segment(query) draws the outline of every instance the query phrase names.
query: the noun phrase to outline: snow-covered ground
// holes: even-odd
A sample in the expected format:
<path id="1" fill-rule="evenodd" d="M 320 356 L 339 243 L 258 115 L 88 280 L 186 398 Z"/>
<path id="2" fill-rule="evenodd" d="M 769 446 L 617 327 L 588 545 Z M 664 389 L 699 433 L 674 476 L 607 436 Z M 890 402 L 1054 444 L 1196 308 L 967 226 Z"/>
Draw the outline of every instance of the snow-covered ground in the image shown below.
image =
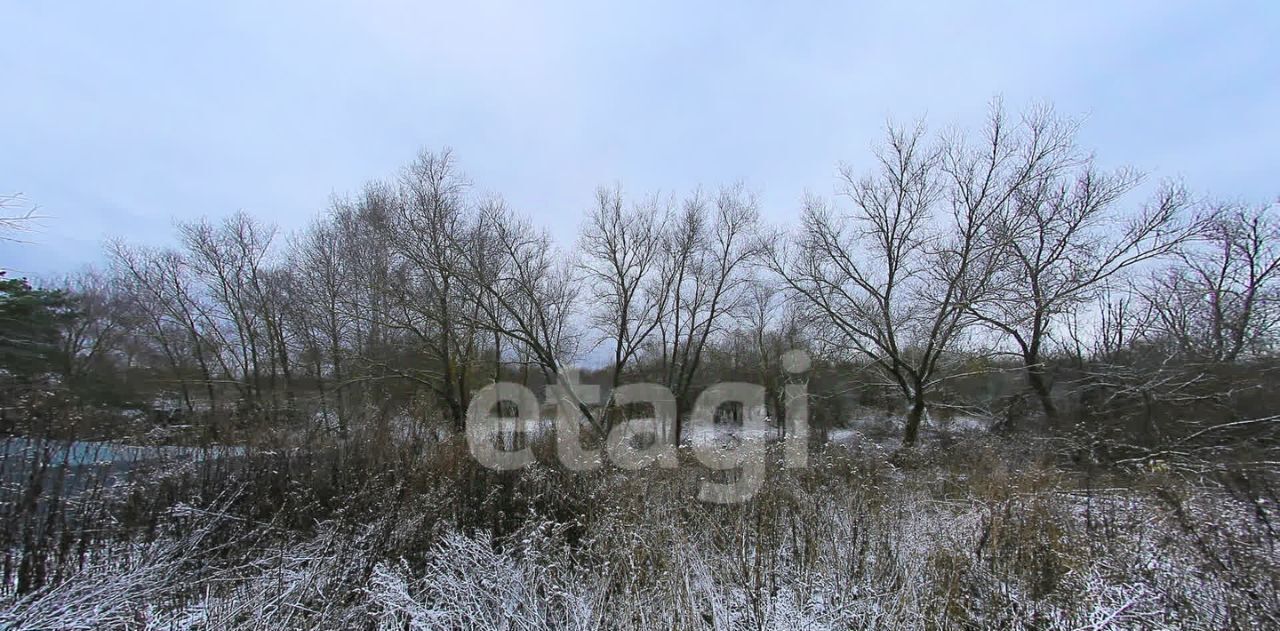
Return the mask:
<path id="1" fill-rule="evenodd" d="M 298 533 L 240 519 L 231 500 L 173 513 L 189 524 L 153 539 L 114 544 L 59 586 L 0 605 L 0 625 L 7 628 L 272 629 L 723 629 L 972 628 L 1057 629 L 1270 628 L 1280 602 L 1271 588 L 1280 558 L 1252 507 L 1218 492 L 1185 487 L 1176 509 L 1137 489 L 1085 490 L 1047 483 L 1054 471 L 1018 471 L 998 459 L 953 481 L 962 490 L 951 493 L 933 481 L 946 471 L 887 476 L 881 463 L 836 448 L 815 454 L 815 470 L 774 476 L 755 504 L 727 507 L 697 504 L 687 493 L 699 476 L 687 470 L 654 471 L 650 476 L 560 474 L 539 465 L 517 474 L 518 523 L 500 532 L 440 520 L 441 509 L 456 510 L 448 498 L 465 490 L 447 477 L 401 500 L 373 501 L 383 509 L 352 522 L 334 516 Z M 488 501 L 495 488 L 463 501 Z"/>

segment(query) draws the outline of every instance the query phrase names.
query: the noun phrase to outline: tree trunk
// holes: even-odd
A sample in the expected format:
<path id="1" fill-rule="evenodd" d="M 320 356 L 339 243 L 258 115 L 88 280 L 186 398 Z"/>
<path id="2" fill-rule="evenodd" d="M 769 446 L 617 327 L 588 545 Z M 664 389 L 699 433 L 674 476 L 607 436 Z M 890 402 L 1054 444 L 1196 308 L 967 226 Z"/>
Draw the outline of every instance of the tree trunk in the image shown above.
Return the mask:
<path id="1" fill-rule="evenodd" d="M 903 438 L 903 446 L 908 448 L 914 446 L 917 440 L 920 426 L 926 407 L 924 395 L 919 388 L 913 396 L 912 406 L 908 414 L 906 425 Z"/>
<path id="2" fill-rule="evenodd" d="M 1028 384 L 1039 400 L 1043 409 L 1048 427 L 1057 427 L 1059 419 L 1058 411 L 1052 397 L 1051 388 L 1046 370 L 1037 358 L 1029 356 L 1026 360 L 1026 373 Z"/>
<path id="3" fill-rule="evenodd" d="M 684 419 L 686 412 L 686 406 L 682 397 L 676 395 L 675 400 L 675 414 L 673 420 L 673 437 L 674 444 L 679 447 L 684 423 Z"/>

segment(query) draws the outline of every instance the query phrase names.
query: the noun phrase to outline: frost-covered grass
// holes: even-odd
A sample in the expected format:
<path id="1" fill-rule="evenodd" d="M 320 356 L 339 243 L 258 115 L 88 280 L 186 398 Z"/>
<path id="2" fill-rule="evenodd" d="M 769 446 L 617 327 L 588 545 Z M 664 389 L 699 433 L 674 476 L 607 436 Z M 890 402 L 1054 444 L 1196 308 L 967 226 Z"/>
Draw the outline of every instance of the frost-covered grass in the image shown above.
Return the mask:
<path id="1" fill-rule="evenodd" d="M 771 469 L 764 487 L 750 503 L 707 505 L 694 500 L 699 479 L 712 474 L 691 461 L 674 470 L 567 472 L 551 465 L 547 445 L 537 444 L 543 463 L 514 473 L 479 470 L 456 440 L 391 446 L 372 442 L 250 455 L 236 471 L 226 461 L 206 463 L 116 492 L 102 519 L 122 524 L 111 537 L 93 540 L 103 550 L 55 582 L 20 596 L 10 592 L 0 621 L 9 628 L 494 629 L 1117 628 L 1278 628 L 1280 557 L 1273 528 L 1275 498 L 1269 480 L 1184 476 L 1168 472 L 1086 473 L 1053 467 L 1018 445 L 979 439 L 907 455 L 846 443 L 814 449 L 808 470 Z M 208 476 L 204 467 L 219 467 L 222 477 Z"/>

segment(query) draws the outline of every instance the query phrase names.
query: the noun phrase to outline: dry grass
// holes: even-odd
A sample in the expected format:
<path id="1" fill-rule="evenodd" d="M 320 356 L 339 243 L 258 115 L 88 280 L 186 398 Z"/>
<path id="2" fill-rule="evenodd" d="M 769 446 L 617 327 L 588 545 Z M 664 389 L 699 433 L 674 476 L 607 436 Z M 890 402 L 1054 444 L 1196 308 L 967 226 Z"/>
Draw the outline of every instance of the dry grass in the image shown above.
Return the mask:
<path id="1" fill-rule="evenodd" d="M 808 470 L 771 469 L 763 490 L 749 503 L 721 506 L 696 502 L 697 482 L 710 473 L 688 461 L 675 470 L 568 472 L 543 463 L 512 474 L 479 470 L 459 443 L 365 443 L 251 454 L 241 461 L 201 463 L 100 494 L 104 513 L 133 524 L 92 545 L 131 553 L 98 555 L 57 582 L 8 599 L 3 620 L 14 629 L 79 628 L 677 629 L 974 628 L 1255 628 L 1280 626 L 1280 555 L 1270 521 L 1275 501 L 1228 484 L 1159 472 L 1098 475 L 1062 470 L 1012 445 L 976 439 L 904 458 L 834 445 L 812 454 Z"/>

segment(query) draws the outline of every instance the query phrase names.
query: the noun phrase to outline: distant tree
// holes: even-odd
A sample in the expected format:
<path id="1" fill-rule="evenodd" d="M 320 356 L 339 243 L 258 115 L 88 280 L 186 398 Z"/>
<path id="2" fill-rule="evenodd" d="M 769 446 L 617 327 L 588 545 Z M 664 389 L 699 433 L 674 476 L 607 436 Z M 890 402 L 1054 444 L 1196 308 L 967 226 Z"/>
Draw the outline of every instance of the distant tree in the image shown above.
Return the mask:
<path id="1" fill-rule="evenodd" d="M 60 372 L 64 364 L 61 356 L 60 333 L 62 326 L 76 315 L 66 294 L 60 290 L 35 289 L 26 279 L 7 278 L 4 271 L 0 271 L 0 368 L 10 376 L 27 382 L 41 376 Z"/>
<path id="2" fill-rule="evenodd" d="M 347 253 L 349 247 L 339 221 L 330 215 L 317 220 L 291 241 L 289 256 L 294 270 L 286 293 L 292 298 L 284 306 L 289 328 L 300 345 L 302 364 L 311 368 L 324 412 L 332 412 L 340 435 L 347 436 L 349 428 L 348 380 L 352 375 L 348 360 L 351 354 L 349 350 L 357 320 L 345 306 L 353 298 L 347 285 L 354 280 L 355 270 Z"/>
<path id="3" fill-rule="evenodd" d="M 695 386 L 702 375 L 704 355 L 717 336 L 724 334 L 731 319 L 741 311 L 748 299 L 753 261 L 759 248 L 758 224 L 759 218 L 756 200 L 739 185 L 721 189 L 713 198 L 698 191 L 686 199 L 682 207 L 668 223 L 663 239 L 656 291 L 665 292 L 665 308 L 654 339 L 664 384 L 673 392 L 676 402 L 675 439 L 679 441 L 685 416 L 692 410 Z"/>
<path id="4" fill-rule="evenodd" d="M 240 404 L 251 409 L 266 408 L 273 413 L 279 406 L 274 397 L 277 391 L 277 375 L 283 378 L 284 391 L 288 391 L 291 382 L 290 365 L 284 342 L 280 318 L 280 296 L 274 292 L 270 278 L 275 271 L 269 256 L 276 229 L 240 211 L 218 223 L 202 220 L 179 225 L 179 233 L 186 251 L 183 257 L 184 266 L 198 283 L 197 305 L 201 333 L 214 341 L 213 346 L 221 351 L 217 356 L 229 374 L 241 398 Z"/>
<path id="5" fill-rule="evenodd" d="M 971 155 L 963 144 L 932 145 L 921 124 L 913 128 L 890 127 L 886 144 L 876 152 L 878 168 L 863 177 L 846 168 L 842 170 L 842 192 L 853 204 L 845 213 L 816 198 L 808 199 L 797 231 L 774 236 L 764 258 L 796 300 L 812 312 L 810 319 L 825 348 L 869 361 L 906 400 L 909 408 L 902 441 L 908 448 L 916 442 L 931 392 L 943 378 L 942 364 L 972 321 L 967 308 L 987 292 L 994 256 L 991 219 L 999 207 L 991 197 L 1009 194 L 1001 189 L 1009 184 L 994 175 L 1005 169 L 1006 142 L 998 125 L 989 131 L 990 157 L 965 166 L 961 182 L 990 176 L 992 186 L 970 197 L 948 177 L 950 153 Z"/>
<path id="6" fill-rule="evenodd" d="M 661 287 L 660 268 L 668 211 L 656 200 L 626 208 L 620 190 L 603 188 L 597 191 L 596 205 L 589 211 L 579 239 L 579 265 L 584 274 L 592 306 L 590 322 L 605 343 L 612 346 L 611 385 L 617 387 L 628 364 L 637 357 L 664 319 L 671 294 Z"/>
<path id="7" fill-rule="evenodd" d="M 471 230 L 457 238 L 465 244 L 467 281 L 464 286 L 473 293 L 474 319 L 477 326 L 510 341 L 541 371 L 546 383 L 565 382 L 581 348 L 582 332 L 575 327 L 580 289 L 573 261 L 556 249 L 548 233 L 506 208 L 500 199 L 488 202 Z M 607 436 L 607 429 L 587 403 L 579 398 L 573 388 L 563 388 L 562 392 L 579 411 L 599 437 Z"/>
<path id="8" fill-rule="evenodd" d="M 124 295 L 124 301 L 137 313 L 139 324 L 133 331 L 136 339 L 147 341 L 156 357 L 163 358 L 162 362 L 153 362 L 150 366 L 153 376 L 162 377 L 161 382 L 176 383 L 177 393 L 188 412 L 196 411 L 194 386 L 202 386 L 209 410 L 215 412 L 219 409 L 218 382 L 233 380 L 219 377 L 231 374 L 218 350 L 217 340 L 207 332 L 206 307 L 201 303 L 197 284 L 183 256 L 175 250 L 160 250 L 129 246 L 119 240 L 108 243 L 108 254 L 112 265 L 113 282 Z M 193 380 L 189 375 L 193 366 L 197 376 Z"/>
<path id="9" fill-rule="evenodd" d="M 1045 357 L 1051 338 L 1076 311 L 1093 301 L 1111 280 L 1145 262 L 1168 254 L 1194 233 L 1194 224 L 1182 220 L 1189 201 L 1183 190 L 1173 185 L 1161 188 L 1153 201 L 1135 212 L 1125 212 L 1121 204 L 1141 181 L 1140 175 L 1128 169 L 1102 172 L 1075 145 L 1076 125 L 1045 108 L 1035 110 L 1013 125 L 997 107 L 988 128 L 989 143 L 977 151 L 948 151 L 945 169 L 960 200 L 990 206 L 995 230 L 988 232 L 999 258 L 990 291 L 967 305 L 972 316 L 1005 337 L 1023 366 L 1025 377 L 1051 426 L 1059 419 Z"/>
<path id="10" fill-rule="evenodd" d="M 1231 362 L 1272 350 L 1280 329 L 1280 223 L 1275 205 L 1254 206 L 1227 205 L 1217 209 L 1203 225 L 1195 240 L 1181 244 L 1177 251 L 1177 264 L 1153 276 L 1142 291 L 1150 308 L 1157 316 L 1157 328 L 1186 358 L 1198 361 Z"/>
<path id="11" fill-rule="evenodd" d="M 429 388 L 455 426 L 462 428 L 474 383 L 474 369 L 482 359 L 474 293 L 467 287 L 466 268 L 468 253 L 462 238 L 476 223 L 477 210 L 469 196 L 470 184 L 448 150 L 437 153 L 423 152 L 403 171 L 396 189 L 376 191 L 369 201 L 386 206 L 385 223 L 373 226 L 389 246 L 391 276 L 379 288 L 387 305 L 382 326 L 398 335 L 406 350 L 427 360 L 408 366 L 387 365 L 384 358 L 366 357 L 364 361 L 378 363 L 385 369 Z"/>
<path id="12" fill-rule="evenodd" d="M 61 290 L 75 316 L 61 319 L 59 341 L 60 371 L 69 386 L 80 391 L 83 397 L 97 401 L 121 404 L 130 401 L 135 392 L 127 386 L 127 363 L 120 358 L 127 346 L 130 333 L 142 324 L 137 313 L 128 302 L 121 287 L 112 282 L 112 278 L 91 269 L 70 276 L 63 281 Z"/>

